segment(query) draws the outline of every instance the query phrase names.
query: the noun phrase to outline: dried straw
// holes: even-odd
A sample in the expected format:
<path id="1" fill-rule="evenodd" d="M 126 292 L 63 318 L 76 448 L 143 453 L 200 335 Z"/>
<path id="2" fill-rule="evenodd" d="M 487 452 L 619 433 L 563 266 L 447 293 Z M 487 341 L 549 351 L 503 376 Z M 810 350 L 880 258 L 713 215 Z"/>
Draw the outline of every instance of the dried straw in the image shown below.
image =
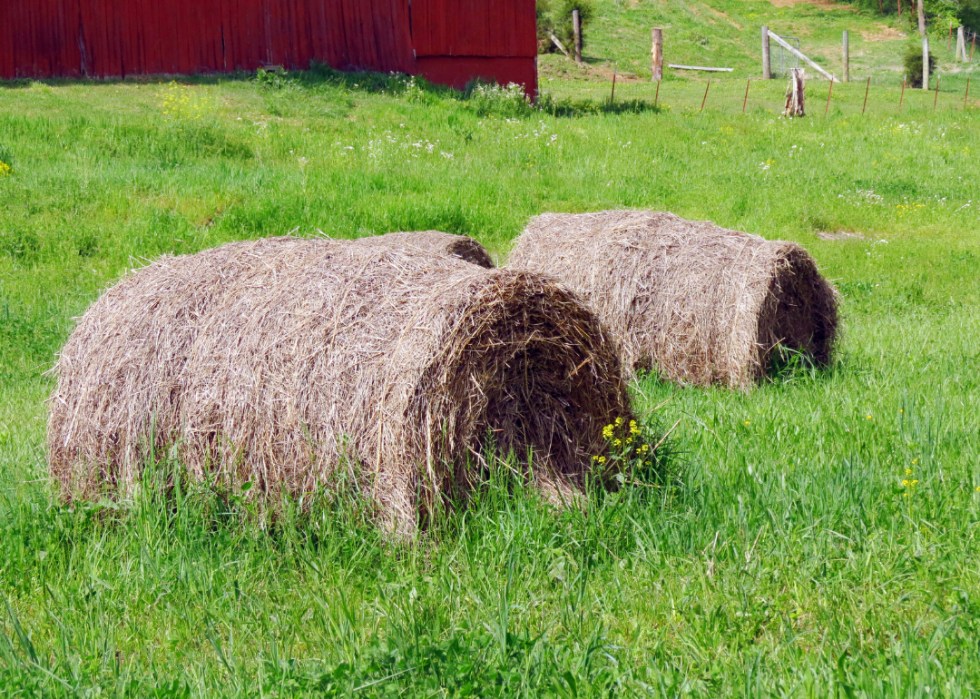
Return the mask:
<path id="1" fill-rule="evenodd" d="M 434 257 L 403 249 L 322 239 L 280 238 L 228 245 L 196 255 L 165 258 L 132 273 L 102 295 L 81 319 L 59 358 L 48 433 L 50 470 L 68 500 L 97 497 L 103 493 L 131 493 L 146 463 L 169 455 L 179 458 L 193 477 L 237 489 L 252 482 L 248 495 L 273 506 L 283 492 L 295 496 L 324 487 L 342 468 L 373 496 L 383 525 L 400 536 L 412 536 L 419 521 L 475 484 L 490 448 L 522 457 L 534 450 L 529 476 L 553 501 L 575 499 L 593 455 L 603 450 L 602 426 L 631 412 L 616 350 L 594 315 L 562 287 L 535 274 L 510 270 L 488 270 L 448 257 Z"/>
<path id="2" fill-rule="evenodd" d="M 691 222 L 669 213 L 636 211 L 610 211 L 586 214 L 546 214 L 533 218 L 511 252 L 509 267 L 553 276 L 587 301 L 620 344 L 625 367 L 657 369 L 668 380 L 701 385 L 715 383 L 747 390 L 770 369 L 774 349 L 779 345 L 807 354 L 818 366 L 830 362 L 837 326 L 836 298 L 832 286 L 821 277 L 811 256 L 796 243 L 775 241 L 719 227 L 709 222 Z"/>
<path id="3" fill-rule="evenodd" d="M 495 266 L 491 257 L 485 248 L 473 238 L 433 230 L 408 232 L 395 232 L 377 236 L 371 236 L 357 239 L 353 242 L 365 245 L 379 245 L 402 248 L 432 255 L 457 257 L 473 264 L 489 269 Z"/>

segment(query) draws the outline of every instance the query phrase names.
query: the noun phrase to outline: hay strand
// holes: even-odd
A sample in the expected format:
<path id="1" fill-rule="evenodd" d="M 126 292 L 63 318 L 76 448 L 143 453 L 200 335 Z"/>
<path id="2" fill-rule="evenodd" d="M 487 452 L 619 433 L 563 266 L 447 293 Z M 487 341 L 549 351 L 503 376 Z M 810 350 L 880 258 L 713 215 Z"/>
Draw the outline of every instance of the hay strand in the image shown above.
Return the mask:
<path id="1" fill-rule="evenodd" d="M 363 245 L 377 245 L 402 248 L 431 255 L 455 257 L 487 269 L 495 267 L 491 257 L 485 248 L 476 240 L 467 236 L 452 234 L 434 230 L 425 231 L 395 232 L 377 236 L 369 236 L 351 241 Z"/>
<path id="2" fill-rule="evenodd" d="M 692 222 L 666 212 L 607 211 L 587 214 L 545 214 L 532 219 L 511 253 L 508 267 L 549 275 L 585 299 L 620 343 L 624 365 L 633 369 L 653 368 L 669 380 L 698 385 L 718 384 L 746 390 L 767 373 L 777 345 L 801 352 L 821 366 L 830 362 L 837 328 L 836 298 L 832 286 L 820 276 L 813 258 L 798 245 L 725 229 L 708 222 Z"/>

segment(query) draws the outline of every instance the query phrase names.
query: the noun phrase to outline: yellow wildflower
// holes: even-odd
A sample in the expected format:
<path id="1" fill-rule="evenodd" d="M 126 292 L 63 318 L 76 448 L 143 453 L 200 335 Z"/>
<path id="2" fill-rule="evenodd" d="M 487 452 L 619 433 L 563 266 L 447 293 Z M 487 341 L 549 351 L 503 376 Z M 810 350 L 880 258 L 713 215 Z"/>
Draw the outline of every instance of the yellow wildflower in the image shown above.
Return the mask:
<path id="1" fill-rule="evenodd" d="M 12 167 L 4 161 L 0 160 L 0 177 L 4 177 L 9 176 L 12 172 Z"/>
<path id="2" fill-rule="evenodd" d="M 600 464 L 604 464 L 606 462 L 606 458 L 605 456 L 601 456 L 597 459 Z"/>
<path id="3" fill-rule="evenodd" d="M 615 425 L 618 426 L 622 425 L 623 423 L 623 418 L 621 417 L 617 417 L 615 421 Z"/>
<path id="4" fill-rule="evenodd" d="M 616 439 L 615 441 L 614 439 L 613 445 L 616 447 L 618 447 L 622 445 L 622 441 L 620 439 Z"/>

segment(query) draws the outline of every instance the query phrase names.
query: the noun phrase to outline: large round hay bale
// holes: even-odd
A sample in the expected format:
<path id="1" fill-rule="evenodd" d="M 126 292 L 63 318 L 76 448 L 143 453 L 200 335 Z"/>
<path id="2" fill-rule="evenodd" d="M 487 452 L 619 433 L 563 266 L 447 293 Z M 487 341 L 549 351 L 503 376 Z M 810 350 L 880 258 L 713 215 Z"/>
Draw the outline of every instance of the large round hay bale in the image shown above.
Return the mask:
<path id="1" fill-rule="evenodd" d="M 813 259 L 801 246 L 725 229 L 708 222 L 692 222 L 666 212 L 607 211 L 587 214 L 545 214 L 532 219 L 511 252 L 508 267 L 550 275 L 584 298 L 619 342 L 626 368 L 651 368 L 670 380 L 698 385 L 717 384 L 746 389 L 767 373 L 777 345 L 804 353 L 818 365 L 826 365 L 831 357 L 838 323 L 834 288 L 820 275 Z"/>
<path id="2" fill-rule="evenodd" d="M 176 456 L 193 477 L 237 489 L 251 482 L 250 496 L 273 506 L 284 492 L 293 496 L 318 490 L 345 468 L 375 500 L 381 520 L 392 532 L 411 537 L 419 518 L 433 512 L 442 498 L 467 492 L 479 475 L 491 450 L 525 459 L 533 451 L 529 477 L 554 501 L 575 499 L 593 456 L 606 447 L 601 428 L 630 409 L 616 350 L 592 312 L 561 286 L 530 272 L 487 270 L 452 258 L 344 241 L 282 238 L 229 245 L 197 255 L 163 259 L 132 273 L 102 295 L 80 320 L 59 358 L 48 433 L 50 470 L 68 500 L 132 490 L 148 461 Z"/>
<path id="3" fill-rule="evenodd" d="M 468 236 L 452 234 L 434 230 L 424 231 L 396 232 L 356 239 L 352 242 L 364 245 L 380 245 L 388 247 L 400 247 L 404 249 L 434 255 L 455 257 L 488 269 L 495 266 L 491 257 L 485 248 L 476 240 Z"/>

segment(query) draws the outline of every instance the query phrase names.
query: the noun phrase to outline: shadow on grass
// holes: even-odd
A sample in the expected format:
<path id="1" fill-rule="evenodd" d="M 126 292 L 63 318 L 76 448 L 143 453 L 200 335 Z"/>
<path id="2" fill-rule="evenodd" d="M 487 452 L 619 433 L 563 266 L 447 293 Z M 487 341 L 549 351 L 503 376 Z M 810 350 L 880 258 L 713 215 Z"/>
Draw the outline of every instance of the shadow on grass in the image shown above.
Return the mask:
<path id="1" fill-rule="evenodd" d="M 470 81 L 462 91 L 432 83 L 420 77 L 396 73 L 383 73 L 362 71 L 344 72 L 314 61 L 308 70 L 288 71 L 279 66 L 259 69 L 255 72 L 239 71 L 232 73 L 184 75 L 145 75 L 100 79 L 84 78 L 19 79 L 0 82 L 0 89 L 25 89 L 37 84 L 51 86 L 145 84 L 165 84 L 175 81 L 187 85 L 213 85 L 232 82 L 255 82 L 270 91 L 292 89 L 315 91 L 321 88 L 336 88 L 350 93 L 387 94 L 404 97 L 423 104 L 441 100 L 459 102 L 480 116 L 529 117 L 543 112 L 556 117 L 576 117 L 606 114 L 632 114 L 644 112 L 661 112 L 660 108 L 643 100 L 588 100 L 556 99 L 548 94 L 541 95 L 535 102 L 528 101 L 521 90 L 476 80 Z"/>

